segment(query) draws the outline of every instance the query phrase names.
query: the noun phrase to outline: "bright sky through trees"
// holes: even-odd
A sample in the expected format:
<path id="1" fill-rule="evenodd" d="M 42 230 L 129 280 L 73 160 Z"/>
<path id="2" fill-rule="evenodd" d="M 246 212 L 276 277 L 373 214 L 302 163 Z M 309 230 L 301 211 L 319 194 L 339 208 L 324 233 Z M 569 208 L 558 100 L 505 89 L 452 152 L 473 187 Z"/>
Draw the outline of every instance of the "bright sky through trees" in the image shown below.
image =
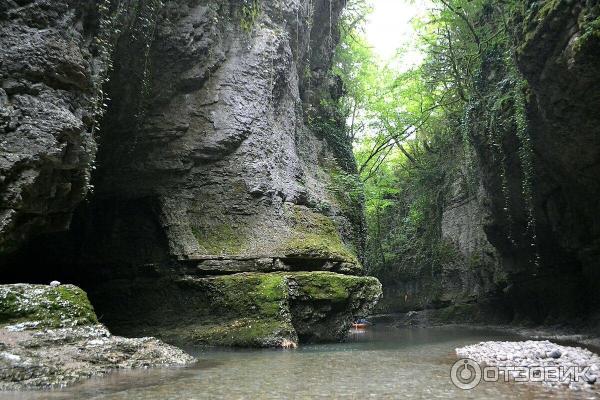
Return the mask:
<path id="1" fill-rule="evenodd" d="M 423 17 L 431 4 L 428 0 L 370 0 L 374 10 L 369 16 L 365 28 L 366 38 L 377 54 L 384 62 L 388 63 L 396 53 L 398 49 L 404 49 L 404 54 L 397 62 L 400 69 L 408 69 L 422 61 L 423 55 L 415 46 L 417 39 L 417 34 L 413 28 L 412 21 L 415 17 Z"/>

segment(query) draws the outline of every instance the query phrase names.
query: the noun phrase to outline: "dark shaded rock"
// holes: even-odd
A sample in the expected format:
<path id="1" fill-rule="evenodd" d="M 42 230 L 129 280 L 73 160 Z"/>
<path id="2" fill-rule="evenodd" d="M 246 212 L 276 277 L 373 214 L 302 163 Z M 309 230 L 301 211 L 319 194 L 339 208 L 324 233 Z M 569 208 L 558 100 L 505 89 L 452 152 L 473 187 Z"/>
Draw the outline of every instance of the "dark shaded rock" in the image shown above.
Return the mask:
<path id="1" fill-rule="evenodd" d="M 339 36 L 336 26 L 345 2 L 341 0 L 296 0 L 284 2 L 260 1 L 259 11 L 248 17 L 248 2 L 207 0 L 172 0 L 122 3 L 136 15 L 125 16 L 113 51 L 113 71 L 104 89 L 110 99 L 98 140 L 98 167 L 93 177 L 94 195 L 79 207 L 68 233 L 35 237 L 7 260 L 12 280 L 41 279 L 46 272 L 54 279 L 77 282 L 91 293 L 92 300 L 111 328 L 123 334 L 156 333 L 172 341 L 188 341 L 207 344 L 275 346 L 298 342 L 287 304 L 287 274 L 329 270 L 330 284 L 337 288 L 345 282 L 356 282 L 345 290 L 345 301 L 323 287 L 320 296 L 334 295 L 332 315 L 319 311 L 320 319 L 309 322 L 315 331 L 320 320 L 326 327 L 317 337 L 327 341 L 341 336 L 355 312 L 364 312 L 376 301 L 375 290 L 359 289 L 378 286 L 371 278 L 336 276 L 333 272 L 362 275 L 362 203 L 345 201 L 340 181 L 356 180 L 350 143 L 345 136 L 343 118 L 334 119 L 326 132 L 313 122 L 328 117 L 318 105 L 340 98 L 339 81 L 330 74 L 333 52 Z M 43 260 L 44 270 L 29 273 L 19 268 L 25 261 L 38 266 Z M 20 86 L 17 79 L 0 94 L 0 103 Z M 71 86 L 78 88 L 88 81 L 71 79 Z M 77 43 L 73 49 L 84 53 L 85 45 Z M 56 74 L 64 85 L 69 74 Z M 310 306 L 310 295 L 302 307 Z"/>
<path id="2" fill-rule="evenodd" d="M 518 67 L 527 81 L 527 114 L 532 152 L 533 171 L 525 171 L 518 156 L 523 147 L 514 126 L 504 133 L 504 153 L 508 155 L 506 162 L 508 194 L 510 205 L 508 212 L 502 195 L 490 196 L 490 217 L 485 227 L 488 238 L 499 253 L 510 284 L 505 293 L 515 310 L 515 319 L 537 323 L 552 323 L 590 317 L 598 303 L 598 256 L 600 249 L 599 213 L 600 183 L 600 121 L 598 111 L 600 104 L 600 38 L 597 19 L 600 15 L 600 8 L 596 2 L 558 0 L 543 2 L 524 1 L 527 12 L 516 28 L 520 31 L 517 56 Z M 489 193 L 502 193 L 502 185 L 493 156 L 482 143 L 476 144 L 481 161 L 484 186 Z M 530 232 L 527 200 L 523 192 L 523 178 L 531 174 L 533 185 L 533 213 L 535 220 L 535 233 Z"/>
<path id="3" fill-rule="evenodd" d="M 470 194 L 453 189 L 447 194 L 440 228 L 444 236 L 453 241 L 460 252 L 457 262 L 445 265 L 434 273 L 422 265 L 390 282 L 384 282 L 384 292 L 389 291 L 393 300 L 382 305 L 389 312 L 451 307 L 492 302 L 508 319 L 521 324 L 563 324 L 584 325 L 589 329 L 598 329 L 600 230 L 600 140 L 600 39 L 599 28 L 600 6 L 597 1 L 569 0 L 539 1 L 520 1 L 524 13 L 509 23 L 516 33 L 516 65 L 509 65 L 496 49 L 482 52 L 482 80 L 478 83 L 479 99 L 470 104 L 470 140 L 476 152 L 473 156 L 475 188 Z M 443 183 L 452 186 L 463 184 L 450 172 Z M 481 23 L 493 30 L 495 22 L 482 15 Z M 503 109 L 494 111 L 494 103 L 500 99 L 508 100 Z M 516 115 L 522 112 L 527 126 L 519 126 Z M 524 110 L 517 104 L 521 95 Z M 491 114 L 496 123 L 489 124 Z"/>
<path id="4" fill-rule="evenodd" d="M 74 208 L 83 200 L 89 187 L 92 164 L 95 158 L 97 144 L 93 132 L 101 101 L 98 91 L 107 62 L 106 55 L 99 53 L 94 40 L 98 27 L 89 21 L 101 19 L 94 3 L 82 1 L 38 1 L 26 2 L 4 2 L 0 11 L 0 256 L 9 251 L 13 251 L 31 235 L 68 229 Z"/>
<path id="5" fill-rule="evenodd" d="M 203 277 L 184 277 L 175 281 L 167 279 L 162 280 L 148 279 L 132 281 L 106 282 L 91 295 L 96 304 L 104 310 L 107 322 L 115 332 L 131 335 L 145 335 L 151 333 L 170 343 L 258 347 L 295 347 L 299 341 L 332 341 L 344 339 L 351 323 L 356 317 L 368 315 L 381 296 L 381 286 L 375 278 L 350 276 L 326 272 L 282 272 L 278 273 L 243 273 L 223 276 Z"/>

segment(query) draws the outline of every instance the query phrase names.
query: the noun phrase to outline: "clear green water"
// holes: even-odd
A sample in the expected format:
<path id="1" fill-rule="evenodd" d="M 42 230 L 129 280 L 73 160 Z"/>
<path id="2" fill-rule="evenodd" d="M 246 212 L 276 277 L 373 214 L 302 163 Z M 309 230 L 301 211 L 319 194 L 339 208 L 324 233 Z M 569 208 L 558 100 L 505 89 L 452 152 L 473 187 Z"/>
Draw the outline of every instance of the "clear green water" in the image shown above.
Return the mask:
<path id="1" fill-rule="evenodd" d="M 514 340 L 515 338 L 499 332 L 446 327 L 438 328 L 374 329 L 365 333 L 352 335 L 347 343 L 323 345 L 307 345 L 295 350 L 191 350 L 200 360 L 197 365 L 187 368 L 120 372 L 101 378 L 92 379 L 68 389 L 45 392 L 0 393 L 0 398 L 13 400 L 46 399 L 161 399 L 346 399 L 586 399 L 595 398 L 590 394 L 562 391 L 553 391 L 540 385 L 508 383 L 483 383 L 471 391 L 463 391 L 454 387 L 449 379 L 450 367 L 456 359 L 454 348 L 487 340 Z"/>

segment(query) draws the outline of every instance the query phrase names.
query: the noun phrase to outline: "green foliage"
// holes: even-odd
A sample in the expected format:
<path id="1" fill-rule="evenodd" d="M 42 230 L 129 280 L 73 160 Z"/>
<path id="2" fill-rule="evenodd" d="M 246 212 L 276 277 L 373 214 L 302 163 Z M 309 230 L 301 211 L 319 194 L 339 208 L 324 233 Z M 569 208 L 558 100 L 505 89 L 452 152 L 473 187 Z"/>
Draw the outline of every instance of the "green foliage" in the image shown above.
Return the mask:
<path id="1" fill-rule="evenodd" d="M 240 26 L 244 32 L 249 33 L 253 30 L 254 26 L 259 15 L 261 11 L 260 0 L 243 0 L 242 3 L 240 21 Z"/>
<path id="2" fill-rule="evenodd" d="M 347 136 L 344 122 L 345 118 L 344 112 L 338 100 L 329 99 L 331 100 L 322 100 L 317 107 L 311 108 L 307 111 L 307 124 L 309 128 L 316 136 L 325 140 L 332 151 L 339 164 L 346 172 L 353 173 L 356 171 L 356 165 L 352 151 L 351 142 Z"/>
<path id="3" fill-rule="evenodd" d="M 108 82 L 113 68 L 113 55 L 116 43 L 121 34 L 125 33 L 132 44 L 141 50 L 143 63 L 141 82 L 141 94 L 142 100 L 150 95 L 149 62 L 151 45 L 154 39 L 159 13 L 163 6 L 162 0 L 132 0 L 128 2 L 109 0 L 100 0 L 97 6 L 97 10 L 99 17 L 99 25 L 94 44 L 94 51 L 101 62 L 95 73 L 93 110 L 94 116 L 94 131 L 99 128 L 99 120 L 106 110 L 107 106 L 107 99 L 103 90 L 104 84 Z M 141 105 L 138 114 L 139 119 L 143 118 L 143 108 Z"/>
<path id="4" fill-rule="evenodd" d="M 427 17 L 414 23 L 421 39 L 416 46 L 424 52 L 424 61 L 418 66 L 400 69 L 383 64 L 374 54 L 355 25 L 345 22 L 341 44 L 336 55 L 336 73 L 343 79 L 346 94 L 339 104 L 348 116 L 349 135 L 355 142 L 354 149 L 360 175 L 365 187 L 368 232 L 367 257 L 369 270 L 383 278 L 428 271 L 433 275 L 439 273 L 443 265 L 454 261 L 458 256 L 456 250 L 441 238 L 441 216 L 449 195 L 450 183 L 459 181 L 464 195 L 474 196 L 480 184 L 478 163 L 483 152 L 488 152 L 501 185 L 508 238 L 513 244 L 514 230 L 523 230 L 513 222 L 514 196 L 509 185 L 508 168 L 514 169 L 506 153 L 508 143 L 516 138 L 520 168 L 522 175 L 520 196 L 527 209 L 527 225 L 521 235 L 529 236 L 535 248 L 534 177 L 534 160 L 527 114 L 527 85 L 516 69 L 513 23 L 523 12 L 523 3 L 517 0 L 499 3 L 488 0 L 437 0 Z"/>

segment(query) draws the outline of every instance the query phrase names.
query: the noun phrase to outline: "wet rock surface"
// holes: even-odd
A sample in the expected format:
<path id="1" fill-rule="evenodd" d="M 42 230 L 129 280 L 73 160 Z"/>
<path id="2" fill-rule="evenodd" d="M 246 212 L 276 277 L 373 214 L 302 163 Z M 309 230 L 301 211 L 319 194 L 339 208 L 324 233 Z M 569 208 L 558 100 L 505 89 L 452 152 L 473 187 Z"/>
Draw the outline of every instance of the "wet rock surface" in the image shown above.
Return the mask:
<path id="1" fill-rule="evenodd" d="M 71 285 L 50 286 L 21 284 L 21 285 L 0 285 L 0 390 L 43 389 L 66 386 L 82 379 L 104 374 L 116 369 L 145 368 L 163 366 L 181 366 L 192 363 L 195 359 L 181 350 L 150 337 L 132 339 L 114 336 L 102 325 L 98 323 L 92 307 L 81 289 Z"/>
<path id="2" fill-rule="evenodd" d="M 547 379 L 543 381 L 544 384 L 554 386 L 567 386 L 572 389 L 590 391 L 600 395 L 600 388 L 596 383 L 600 374 L 600 357 L 588 350 L 578 347 L 562 346 L 549 341 L 525 341 L 523 342 L 485 342 L 456 349 L 456 353 L 459 357 L 468 358 L 487 366 L 512 367 L 556 367 L 563 368 L 566 372 L 569 368 L 576 367 L 587 368 L 578 370 L 582 372 L 581 376 L 575 379 L 566 379 L 562 382 L 556 382 Z M 509 371 L 511 380 L 518 376 L 519 372 Z"/>
<path id="3" fill-rule="evenodd" d="M 117 369 L 184 366 L 193 362 L 194 358 L 177 348 L 150 337 L 133 339 L 114 336 L 101 324 L 68 328 L 23 330 L 10 326 L 0 328 L 0 390 L 44 389 L 63 387 L 83 379 L 105 374 Z"/>

